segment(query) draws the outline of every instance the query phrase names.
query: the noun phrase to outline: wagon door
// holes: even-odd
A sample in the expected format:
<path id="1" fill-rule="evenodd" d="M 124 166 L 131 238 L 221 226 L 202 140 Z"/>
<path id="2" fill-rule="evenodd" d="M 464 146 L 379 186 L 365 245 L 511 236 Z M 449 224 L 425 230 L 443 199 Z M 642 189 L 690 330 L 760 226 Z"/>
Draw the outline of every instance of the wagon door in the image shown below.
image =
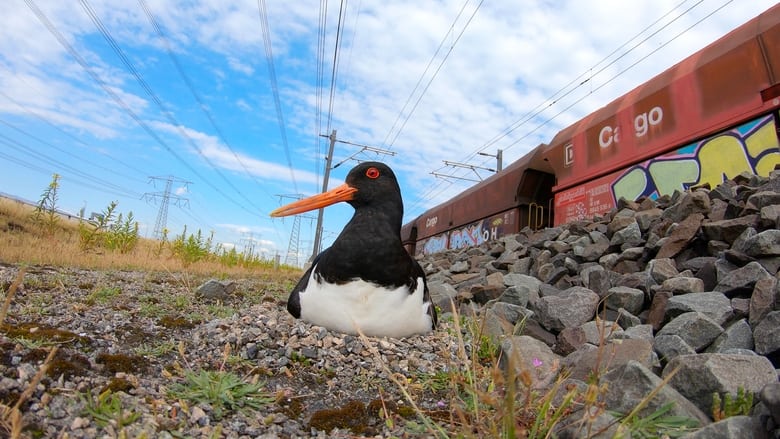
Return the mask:
<path id="1" fill-rule="evenodd" d="M 520 229 L 527 226 L 535 230 L 546 227 L 551 227 L 553 219 L 553 202 L 552 188 L 555 183 L 555 177 L 553 174 L 529 168 L 524 171 L 517 188 L 516 199 L 520 212 Z"/>

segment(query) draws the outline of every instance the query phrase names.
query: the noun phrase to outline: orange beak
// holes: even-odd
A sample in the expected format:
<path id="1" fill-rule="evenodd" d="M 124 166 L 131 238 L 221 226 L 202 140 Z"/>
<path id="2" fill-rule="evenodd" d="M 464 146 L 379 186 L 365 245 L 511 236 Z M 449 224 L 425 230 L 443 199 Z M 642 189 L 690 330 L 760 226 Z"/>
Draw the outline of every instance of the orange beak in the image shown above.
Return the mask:
<path id="1" fill-rule="evenodd" d="M 334 204 L 338 202 L 348 201 L 353 199 L 357 189 L 348 185 L 345 183 L 329 191 L 303 199 L 294 202 L 276 209 L 270 213 L 270 217 L 280 217 L 299 214 Z"/>

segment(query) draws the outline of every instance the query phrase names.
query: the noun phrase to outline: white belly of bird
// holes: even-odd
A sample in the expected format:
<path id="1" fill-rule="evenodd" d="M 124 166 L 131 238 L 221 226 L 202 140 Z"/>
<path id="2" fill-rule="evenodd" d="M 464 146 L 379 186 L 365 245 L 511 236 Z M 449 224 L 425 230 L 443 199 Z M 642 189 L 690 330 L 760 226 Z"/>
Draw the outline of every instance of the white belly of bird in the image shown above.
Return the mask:
<path id="1" fill-rule="evenodd" d="M 359 331 L 368 336 L 402 337 L 430 332 L 433 324 L 427 308 L 432 304 L 423 302 L 424 280 L 418 277 L 416 290 L 410 294 L 406 285 L 391 290 L 359 279 L 341 285 L 324 282 L 319 283 L 314 279 L 313 269 L 306 290 L 299 293 L 301 309 L 301 318 L 305 321 L 336 331 L 355 335 Z"/>

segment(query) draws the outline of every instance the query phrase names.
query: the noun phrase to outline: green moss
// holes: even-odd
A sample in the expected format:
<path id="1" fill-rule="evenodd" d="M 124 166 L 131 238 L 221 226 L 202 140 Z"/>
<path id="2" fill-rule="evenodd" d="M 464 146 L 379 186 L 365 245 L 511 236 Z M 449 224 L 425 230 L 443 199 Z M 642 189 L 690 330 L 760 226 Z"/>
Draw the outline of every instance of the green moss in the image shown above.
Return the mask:
<path id="1" fill-rule="evenodd" d="M 401 416 L 408 419 L 410 418 L 414 418 L 418 415 L 417 414 L 413 408 L 409 406 L 402 406 L 397 409 L 397 413 Z"/>
<path id="2" fill-rule="evenodd" d="M 120 334 L 126 346 L 135 346 L 158 341 L 160 338 L 159 334 L 145 331 L 132 325 L 127 325 L 117 328 L 116 333 Z"/>
<path id="3" fill-rule="evenodd" d="M 25 338 L 30 340 L 48 342 L 61 344 L 64 343 L 77 342 L 83 344 L 88 344 L 92 341 L 88 337 L 82 336 L 72 332 L 38 324 L 34 322 L 22 323 L 16 325 L 4 324 L 0 327 L 0 332 L 4 332 L 9 338 Z"/>
<path id="4" fill-rule="evenodd" d="M 145 370 L 145 362 L 143 358 L 135 355 L 101 353 L 96 356 L 96 362 L 103 364 L 108 372 L 113 374 L 118 372 L 129 373 L 136 373 Z"/>
<path id="5" fill-rule="evenodd" d="M 347 429 L 356 434 L 369 434 L 369 417 L 365 406 L 362 402 L 353 400 L 349 402 L 340 408 L 334 409 L 325 409 L 314 412 L 309 422 L 309 427 L 325 432 L 329 432 L 335 428 L 342 429 Z"/>
<path id="6" fill-rule="evenodd" d="M 45 374 L 52 379 L 56 379 L 61 375 L 68 379 L 74 376 L 82 376 L 86 375 L 90 367 L 89 359 L 80 354 L 59 349 L 52 360 Z"/>
<path id="7" fill-rule="evenodd" d="M 31 363 L 35 363 L 44 361 L 48 354 L 48 350 L 40 348 L 35 349 L 30 350 L 22 356 L 22 361 Z"/>
<path id="8" fill-rule="evenodd" d="M 284 413 L 287 417 L 292 419 L 296 419 L 300 416 L 303 411 L 305 407 L 301 398 L 292 397 L 294 398 L 282 398 L 277 401 L 277 405 L 281 408 L 282 413 Z"/>
<path id="9" fill-rule="evenodd" d="M 158 323 L 162 326 L 172 329 L 190 329 L 195 327 L 199 323 L 180 317 L 168 315 L 161 317 Z"/>
<path id="10" fill-rule="evenodd" d="M 109 383 L 100 390 L 100 395 L 109 390 L 112 393 L 122 392 L 129 393 L 129 391 L 135 388 L 135 387 L 131 382 L 126 379 L 122 378 L 113 378 Z"/>
<path id="11" fill-rule="evenodd" d="M 396 404 L 392 401 L 384 401 L 380 399 L 375 399 L 368 403 L 367 407 L 368 415 L 371 416 L 381 417 L 384 416 L 384 411 L 386 410 L 390 413 L 397 413 L 397 408 Z"/>

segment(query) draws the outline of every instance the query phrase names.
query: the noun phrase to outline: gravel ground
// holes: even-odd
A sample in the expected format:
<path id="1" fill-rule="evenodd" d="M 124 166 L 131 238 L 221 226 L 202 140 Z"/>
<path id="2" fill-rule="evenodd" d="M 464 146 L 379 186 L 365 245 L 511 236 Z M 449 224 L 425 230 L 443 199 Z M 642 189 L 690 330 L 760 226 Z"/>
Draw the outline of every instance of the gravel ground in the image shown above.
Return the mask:
<path id="1" fill-rule="evenodd" d="M 258 279 L 235 279 L 236 289 L 224 301 L 211 301 L 195 296 L 196 287 L 206 280 L 179 274 L 130 271 L 96 271 L 42 266 L 28 267 L 23 283 L 11 304 L 0 341 L 0 403 L 12 406 L 32 380 L 52 346 L 58 347 L 55 359 L 29 400 L 22 405 L 24 437 L 66 437 L 70 438 L 117 437 L 123 429 L 126 437 L 341 437 L 372 436 L 423 437 L 427 436 L 397 383 L 401 382 L 419 408 L 432 416 L 447 412 L 447 384 L 440 381 L 449 368 L 460 368 L 452 322 L 443 322 L 433 334 L 402 339 L 367 339 L 335 333 L 293 319 L 283 306 L 294 278 L 283 282 Z M 185 381 L 186 372 L 229 371 L 248 382 L 258 381 L 271 400 L 255 407 L 235 407 L 188 400 L 170 392 Z M 109 388 L 115 391 L 101 405 L 117 404 L 105 422 L 88 410 L 90 403 L 94 410 L 100 393 Z M 0 286 L 5 293 L 18 273 L 18 265 L 0 265 Z M 391 416 L 380 417 L 384 406 Z M 116 420 L 125 419 L 127 425 L 119 426 Z"/>

